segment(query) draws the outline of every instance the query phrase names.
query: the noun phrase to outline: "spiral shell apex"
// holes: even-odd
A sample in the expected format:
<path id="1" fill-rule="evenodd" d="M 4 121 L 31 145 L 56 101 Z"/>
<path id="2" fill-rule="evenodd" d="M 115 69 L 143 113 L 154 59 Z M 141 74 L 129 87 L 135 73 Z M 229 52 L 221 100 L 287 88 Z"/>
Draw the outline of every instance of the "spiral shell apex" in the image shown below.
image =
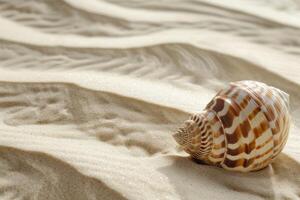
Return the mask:
<path id="1" fill-rule="evenodd" d="M 241 172 L 255 171 L 264 168 L 274 160 L 282 150 L 287 141 L 290 125 L 289 102 L 289 95 L 278 89 L 260 82 L 252 81 L 241 81 L 231 83 L 228 87 L 222 90 L 213 98 L 202 112 L 192 115 L 178 130 L 173 136 L 182 148 L 194 158 L 210 165 L 218 166 L 233 171 L 243 171 Z"/>

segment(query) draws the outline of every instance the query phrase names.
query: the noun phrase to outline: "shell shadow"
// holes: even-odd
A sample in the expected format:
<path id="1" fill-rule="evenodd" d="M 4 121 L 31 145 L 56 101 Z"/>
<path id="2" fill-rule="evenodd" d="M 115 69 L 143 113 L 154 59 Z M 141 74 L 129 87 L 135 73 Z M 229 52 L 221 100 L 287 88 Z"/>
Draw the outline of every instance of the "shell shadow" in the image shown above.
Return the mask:
<path id="1" fill-rule="evenodd" d="M 112 199 L 121 200 L 127 200 L 121 194 L 109 187 L 100 180 L 86 176 L 82 174 L 70 165 L 58 159 L 44 153 L 25 151 L 9 147 L 0 146 L 0 199 L 10 196 L 12 200 L 19 196 L 20 199 L 53 200 L 82 200 L 95 199 L 108 200 Z"/>
<path id="2" fill-rule="evenodd" d="M 171 156 L 167 157 L 172 161 L 171 165 L 159 168 L 159 171 L 166 175 L 174 186 L 179 195 L 184 199 L 195 199 L 196 196 L 200 199 L 259 199 L 294 199 L 300 197 L 300 180 L 299 176 L 300 172 L 300 165 L 297 161 L 282 152 L 281 155 L 269 166 L 259 171 L 247 173 L 233 172 L 216 167 L 197 163 L 187 157 Z"/>

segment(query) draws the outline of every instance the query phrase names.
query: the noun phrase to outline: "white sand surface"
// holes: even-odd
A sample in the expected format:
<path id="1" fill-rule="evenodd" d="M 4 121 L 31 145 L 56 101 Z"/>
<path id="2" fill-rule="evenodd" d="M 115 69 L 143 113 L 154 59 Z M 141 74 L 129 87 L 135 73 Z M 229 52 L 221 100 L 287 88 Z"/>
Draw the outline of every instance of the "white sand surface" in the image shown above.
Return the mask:
<path id="1" fill-rule="evenodd" d="M 300 199 L 300 4 L 299 0 L 201 0 L 166 0 L 162 1 L 120 0 L 0 0 L 0 199 L 69 200 L 124 200 L 161 200 L 237 199 Z M 172 137 L 173 132 L 191 113 L 201 111 L 218 90 L 230 82 L 245 79 L 261 81 L 279 88 L 290 94 L 293 122 L 289 139 L 284 151 L 274 163 L 263 170 L 252 173 L 236 173 L 213 167 L 196 163 L 178 148 Z"/>

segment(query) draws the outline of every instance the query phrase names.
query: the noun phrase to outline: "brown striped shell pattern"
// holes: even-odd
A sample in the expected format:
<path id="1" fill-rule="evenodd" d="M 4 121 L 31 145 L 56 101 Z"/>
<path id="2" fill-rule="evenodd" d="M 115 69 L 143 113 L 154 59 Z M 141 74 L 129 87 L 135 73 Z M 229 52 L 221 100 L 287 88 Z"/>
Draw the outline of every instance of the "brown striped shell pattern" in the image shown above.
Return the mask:
<path id="1" fill-rule="evenodd" d="M 218 166 L 233 171 L 243 171 L 241 172 L 255 171 L 263 168 L 273 161 L 282 150 L 287 140 L 290 125 L 289 102 L 289 95 L 286 93 L 274 87 L 269 86 L 263 83 L 254 81 L 241 81 L 231 83 L 228 87 L 220 91 L 211 101 L 206 107 L 203 112 L 192 115 L 173 136 L 182 148 L 194 158 L 210 165 Z"/>

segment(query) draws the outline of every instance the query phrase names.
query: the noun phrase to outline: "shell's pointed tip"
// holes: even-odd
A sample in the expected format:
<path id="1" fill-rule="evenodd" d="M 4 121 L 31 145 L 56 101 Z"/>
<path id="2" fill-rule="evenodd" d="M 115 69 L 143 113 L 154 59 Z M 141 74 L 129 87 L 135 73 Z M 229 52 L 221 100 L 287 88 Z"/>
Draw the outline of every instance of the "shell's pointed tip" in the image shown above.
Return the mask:
<path id="1" fill-rule="evenodd" d="M 187 134 L 186 130 L 182 129 L 184 128 L 180 128 L 175 132 L 177 133 L 173 134 L 173 137 L 177 143 L 181 146 L 185 146 L 187 143 Z"/>
<path id="2" fill-rule="evenodd" d="M 186 146 L 188 144 L 189 134 L 189 128 L 193 122 L 192 120 L 188 120 L 186 121 L 185 121 L 183 125 L 179 128 L 178 129 L 173 135 L 173 137 L 178 144 L 182 146 Z"/>
<path id="3" fill-rule="evenodd" d="M 184 145 L 183 139 L 182 138 L 184 135 L 184 129 L 183 128 L 179 128 L 173 135 L 173 137 L 178 144 L 180 145 Z"/>

